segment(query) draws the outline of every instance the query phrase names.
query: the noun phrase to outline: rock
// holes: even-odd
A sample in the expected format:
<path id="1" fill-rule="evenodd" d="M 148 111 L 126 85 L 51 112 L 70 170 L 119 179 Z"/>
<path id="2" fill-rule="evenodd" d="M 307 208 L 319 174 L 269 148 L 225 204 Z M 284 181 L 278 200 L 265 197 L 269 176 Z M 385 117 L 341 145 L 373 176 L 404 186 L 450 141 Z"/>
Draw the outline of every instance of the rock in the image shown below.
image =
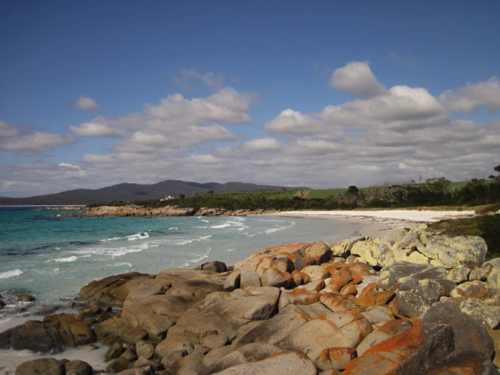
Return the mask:
<path id="1" fill-rule="evenodd" d="M 118 342 L 113 343 L 111 346 L 108 350 L 105 355 L 105 359 L 108 360 L 114 359 L 118 358 L 122 354 L 124 350 L 122 345 Z"/>
<path id="2" fill-rule="evenodd" d="M 203 353 L 199 352 L 194 352 L 166 365 L 165 370 L 161 373 L 164 375 L 190 375 L 199 374 L 204 371 L 204 367 L 202 362 L 203 358 Z"/>
<path id="3" fill-rule="evenodd" d="M 172 351 L 161 359 L 161 363 L 163 366 L 167 366 L 172 363 L 183 357 L 187 356 L 189 354 L 187 350 L 180 349 L 182 350 Z"/>
<path id="4" fill-rule="evenodd" d="M 458 267 L 460 268 L 456 268 L 452 269 L 448 272 L 447 279 L 452 281 L 458 284 L 468 281 L 469 274 L 472 273 L 470 269 L 466 267 Z"/>
<path id="5" fill-rule="evenodd" d="M 36 315 L 40 316 L 44 316 L 52 314 L 58 310 L 61 309 L 61 306 L 55 305 L 45 305 L 47 306 L 42 306 L 36 310 L 33 314 Z"/>
<path id="6" fill-rule="evenodd" d="M 317 265 L 309 265 L 302 269 L 301 272 L 309 276 L 310 280 L 313 281 L 319 280 L 323 280 L 329 277 L 329 273 L 328 268 Z"/>
<path id="7" fill-rule="evenodd" d="M 347 366 L 349 362 L 357 356 L 356 350 L 352 348 L 348 347 L 334 347 L 325 349 L 321 352 L 320 356 L 316 364 L 319 369 L 324 370 L 330 369 L 339 370 L 344 370 Z"/>
<path id="8" fill-rule="evenodd" d="M 225 263 L 218 261 L 212 261 L 205 263 L 198 267 L 202 270 L 214 272 L 218 273 L 225 272 L 227 271 L 227 267 Z"/>
<path id="9" fill-rule="evenodd" d="M 500 258 L 496 258 L 485 264 L 492 264 L 493 267 L 488 275 L 487 280 L 490 286 L 499 290 L 500 290 L 500 261 L 497 260 Z"/>
<path id="10" fill-rule="evenodd" d="M 286 272 L 290 273 L 294 271 L 294 265 L 292 261 L 288 258 L 284 257 L 282 258 L 278 258 L 274 259 L 271 263 L 271 267 L 274 267 L 281 271 L 281 272 L 286 273 Z"/>
<path id="11" fill-rule="evenodd" d="M 381 342 L 406 330 L 410 329 L 414 327 L 414 325 L 411 320 L 390 320 L 381 326 L 377 328 L 367 335 L 357 347 L 357 351 L 358 355 L 361 355 L 368 350 L 368 349 Z"/>
<path id="12" fill-rule="evenodd" d="M 221 372 L 229 368 L 246 363 L 260 361 L 282 352 L 276 346 L 265 343 L 250 343 L 252 344 L 240 345 L 232 348 L 227 347 L 221 352 L 226 353 L 219 358 L 210 362 L 206 368 L 202 375 L 206 375 Z"/>
<path id="13" fill-rule="evenodd" d="M 222 333 L 219 334 L 209 335 L 203 340 L 201 344 L 206 347 L 210 349 L 213 349 L 218 348 L 224 346 L 228 343 L 228 339 L 227 335 L 226 335 Z"/>
<path id="14" fill-rule="evenodd" d="M 140 358 L 151 359 L 153 356 L 155 352 L 155 348 L 150 342 L 142 340 L 139 340 L 136 344 L 136 352 L 138 357 Z"/>
<path id="15" fill-rule="evenodd" d="M 397 298 L 397 307 L 399 312 L 408 317 L 422 317 L 434 302 L 438 301 L 440 297 L 440 285 L 436 281 L 429 279 L 423 280 L 409 279 L 402 283 L 399 290 L 396 294 Z"/>
<path id="16" fill-rule="evenodd" d="M 148 276 L 140 273 L 134 272 L 133 273 L 129 273 L 111 276 L 103 279 L 90 282 L 80 290 L 80 299 L 87 302 L 94 301 L 110 305 L 121 306 L 126 297 L 126 295 L 119 296 L 114 293 L 118 288 L 134 278 Z"/>
<path id="17" fill-rule="evenodd" d="M 176 336 L 181 336 L 188 337 L 193 344 L 200 344 L 205 337 L 216 332 L 219 334 L 223 333 L 231 340 L 235 338 L 240 327 L 252 321 L 269 319 L 276 312 L 280 291 L 278 288 L 266 287 L 259 287 L 257 288 L 248 288 L 244 290 L 238 289 L 230 293 L 213 293 L 205 298 L 205 300 L 184 313 L 174 326 L 170 328 L 167 335 L 167 339 Z"/>
<path id="18" fill-rule="evenodd" d="M 446 279 L 447 274 L 445 269 L 442 267 L 438 267 L 428 264 L 414 264 L 406 262 L 398 262 L 388 268 L 381 271 L 380 275 L 382 280 L 378 283 L 380 288 L 387 289 L 398 283 L 401 283 L 409 279 L 423 280 L 428 279 L 437 280 Z"/>
<path id="19" fill-rule="evenodd" d="M 460 307 L 461 311 L 467 314 L 475 317 L 481 320 L 485 323 L 492 329 L 496 329 L 500 327 L 500 306 L 491 306 L 487 305 L 484 301 L 477 299 L 473 298 L 469 298 L 461 302 Z"/>
<path id="20" fill-rule="evenodd" d="M 31 295 L 27 294 L 22 294 L 18 296 L 17 299 L 18 302 L 30 302 L 35 301 L 35 297 Z"/>
<path id="21" fill-rule="evenodd" d="M 452 328 L 454 335 L 454 346 L 456 350 L 463 351 L 473 351 L 483 353 L 490 358 L 494 355 L 494 345 L 490 336 L 481 321 L 469 315 L 462 313 L 458 304 L 451 301 L 440 301 L 432 306 L 427 312 L 423 319 L 423 323 L 446 324 Z"/>
<path id="22" fill-rule="evenodd" d="M 376 284 L 372 283 L 367 287 L 360 293 L 359 297 L 353 299 L 353 302 L 357 305 L 362 307 L 377 306 L 381 306 L 386 305 L 395 297 L 395 293 L 391 291 L 378 291 Z"/>
<path id="23" fill-rule="evenodd" d="M 476 280 L 477 281 L 468 282 L 458 285 L 455 290 L 451 293 L 451 297 L 457 300 L 463 300 L 468 298 L 472 298 L 479 299 L 483 301 L 489 305 L 493 305 L 500 306 L 500 294 L 498 289 L 493 288 L 487 283 Z"/>
<path id="24" fill-rule="evenodd" d="M 353 278 L 351 273 L 349 269 L 344 268 L 337 271 L 334 271 L 330 280 L 328 288 L 331 292 L 336 293 L 340 293 L 341 289 L 352 281 L 353 281 Z"/>
<path id="25" fill-rule="evenodd" d="M 71 360 L 73 361 L 66 362 L 65 365 L 65 371 L 67 375 L 92 375 L 93 373 L 93 368 L 86 362 L 79 360 Z"/>
<path id="26" fill-rule="evenodd" d="M 263 375 L 286 374 L 317 375 L 316 365 L 306 356 L 301 353 L 292 351 L 286 351 L 274 355 L 263 360 L 252 363 L 247 363 L 234 366 L 228 368 L 216 374 L 220 375 Z"/>
<path id="27" fill-rule="evenodd" d="M 273 267 L 265 271 L 261 277 L 262 286 L 280 287 L 285 286 L 291 284 L 292 279 L 290 273 L 280 271 L 277 267 Z"/>
<path id="28" fill-rule="evenodd" d="M 113 345 L 114 343 L 118 341 L 122 333 L 126 330 L 130 328 L 120 318 L 116 317 L 116 316 L 97 325 L 94 329 L 94 331 L 97 336 L 98 340 L 109 346 Z"/>
<path id="29" fill-rule="evenodd" d="M 39 321 L 29 321 L 23 324 L 10 329 L 0 334 L 0 347 L 5 349 L 10 348 L 17 350 L 27 349 L 38 352 L 62 352 L 65 346 L 75 347 L 75 346 L 88 344 L 96 341 L 96 337 L 85 322 L 76 314 L 60 314 L 56 315 L 49 315 L 45 317 L 43 322 Z"/>
<path id="30" fill-rule="evenodd" d="M 329 261 L 333 254 L 328 244 L 323 242 L 324 243 L 314 243 L 303 250 L 304 256 L 307 260 L 309 264 L 313 265 L 315 264 L 319 265 Z"/>
<path id="31" fill-rule="evenodd" d="M 308 319 L 302 313 L 290 310 L 288 311 L 282 312 L 269 319 L 262 322 L 242 334 L 238 331 L 238 336 L 234 341 L 235 344 L 240 344 L 263 343 L 274 344 L 285 338 L 299 327 L 306 323 Z"/>
<path id="32" fill-rule="evenodd" d="M 395 319 L 392 312 L 388 307 L 382 306 L 372 306 L 360 313 L 373 325 L 377 324 L 391 320 Z"/>
<path id="33" fill-rule="evenodd" d="M 28 361 L 21 364 L 17 367 L 15 374 L 18 375 L 33 375 L 37 374 L 50 375 L 65 375 L 65 369 L 64 365 L 57 360 L 53 358 L 42 358 L 40 359 Z"/>
<path id="34" fill-rule="evenodd" d="M 299 305 L 304 305 L 316 303 L 320 300 L 320 294 L 315 292 L 307 291 L 309 290 L 296 288 L 289 291 L 282 291 L 279 302 L 279 311 L 281 311 L 290 304 Z"/>
<path id="35" fill-rule="evenodd" d="M 149 337 L 148 332 L 143 329 L 138 327 L 133 327 L 135 328 L 128 328 L 123 331 L 120 336 L 120 337 L 125 343 L 134 344 L 141 340 L 145 340 Z"/>
<path id="36" fill-rule="evenodd" d="M 248 286 L 254 287 L 258 287 L 262 286 L 261 280 L 259 274 L 255 272 L 246 270 L 242 270 L 240 274 L 240 286 L 242 289 Z"/>
<path id="37" fill-rule="evenodd" d="M 346 312 L 340 313 L 330 313 L 310 320 L 296 329 L 276 344 L 284 350 L 296 350 L 305 354 L 310 358 L 317 363 L 320 355 L 324 349 L 332 347 L 348 347 L 355 348 L 362 340 L 366 335 L 372 331 L 372 326 L 360 313 Z"/>
<path id="38" fill-rule="evenodd" d="M 168 356 L 175 352 L 184 351 L 188 353 L 192 352 L 194 348 L 192 344 L 188 338 L 179 335 L 175 336 L 168 337 L 156 346 L 155 353 L 158 358 L 163 358 Z"/>
<path id="39" fill-rule="evenodd" d="M 108 365 L 106 368 L 106 372 L 116 373 L 127 369 L 129 365 L 130 364 L 128 360 L 123 357 L 119 357 Z"/>
<path id="40" fill-rule="evenodd" d="M 137 360 L 138 358 L 137 354 L 136 353 L 132 348 L 128 348 L 121 354 L 119 358 L 123 358 L 127 360 L 129 362 L 133 362 Z"/>
<path id="41" fill-rule="evenodd" d="M 402 332 L 373 346 L 367 350 L 360 356 L 349 363 L 344 373 L 347 375 L 390 374 L 407 375 L 426 374 L 428 369 L 433 367 L 449 354 L 453 351 L 453 330 L 448 326 L 430 324 L 422 327 L 418 326 Z"/>
<path id="42" fill-rule="evenodd" d="M 449 355 L 442 361 L 427 371 L 425 375 L 440 375 L 444 374 L 465 375 L 473 374 L 490 375 L 498 375 L 498 371 L 492 363 L 490 358 L 486 357 L 483 353 L 462 351 L 456 351 Z"/>
<path id="43" fill-rule="evenodd" d="M 333 312 L 341 312 L 347 310 L 351 310 L 359 308 L 352 300 L 344 296 L 339 295 L 331 293 L 321 293 L 319 299 L 321 303 L 327 307 Z"/>
<path id="44" fill-rule="evenodd" d="M 230 292 L 236 289 L 240 288 L 240 272 L 238 271 L 233 271 L 226 279 L 223 288 L 224 291 L 226 291 Z"/>

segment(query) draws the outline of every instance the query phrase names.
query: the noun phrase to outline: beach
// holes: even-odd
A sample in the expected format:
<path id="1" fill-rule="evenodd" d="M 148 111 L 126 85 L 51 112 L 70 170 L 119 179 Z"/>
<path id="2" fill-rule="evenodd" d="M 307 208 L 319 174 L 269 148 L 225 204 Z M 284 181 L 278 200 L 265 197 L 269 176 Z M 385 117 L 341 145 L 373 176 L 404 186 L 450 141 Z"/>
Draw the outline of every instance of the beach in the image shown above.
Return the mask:
<path id="1" fill-rule="evenodd" d="M 425 224 L 453 218 L 470 217 L 475 215 L 475 211 L 444 211 L 422 210 L 369 210 L 364 211 L 287 211 L 274 214 L 272 216 L 319 219 L 331 219 L 354 223 L 361 223 L 360 235 L 373 238 L 379 237 L 392 230 L 398 228 L 410 228 L 420 224 Z"/>

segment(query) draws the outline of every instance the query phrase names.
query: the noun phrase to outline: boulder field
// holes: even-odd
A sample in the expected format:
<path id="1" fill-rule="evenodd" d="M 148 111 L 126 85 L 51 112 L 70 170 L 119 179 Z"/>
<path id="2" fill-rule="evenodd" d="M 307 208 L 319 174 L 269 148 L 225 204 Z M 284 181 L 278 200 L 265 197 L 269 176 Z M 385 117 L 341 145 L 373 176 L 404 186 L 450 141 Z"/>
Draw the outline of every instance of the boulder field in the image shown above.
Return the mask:
<path id="1" fill-rule="evenodd" d="M 45 352 L 60 352 L 66 347 L 89 345 L 97 341 L 108 347 L 106 372 L 125 375 L 216 374 L 226 375 L 247 374 L 355 375 L 366 374 L 497 374 L 500 366 L 500 258 L 485 262 L 487 250 L 485 242 L 479 237 L 448 237 L 429 233 L 424 225 L 411 229 L 397 229 L 378 239 L 357 238 L 338 243 L 296 243 L 265 249 L 228 268 L 221 262 L 209 262 L 194 270 L 172 269 L 154 275 L 133 273 L 111 276 L 88 284 L 81 289 L 80 299 L 87 304 L 76 314 L 47 315 L 42 322 L 31 321 L 0 333 L 0 347 Z M 26 362 L 18 367 L 15 374 L 92 374 L 93 370 L 86 362 L 45 358 Z"/>

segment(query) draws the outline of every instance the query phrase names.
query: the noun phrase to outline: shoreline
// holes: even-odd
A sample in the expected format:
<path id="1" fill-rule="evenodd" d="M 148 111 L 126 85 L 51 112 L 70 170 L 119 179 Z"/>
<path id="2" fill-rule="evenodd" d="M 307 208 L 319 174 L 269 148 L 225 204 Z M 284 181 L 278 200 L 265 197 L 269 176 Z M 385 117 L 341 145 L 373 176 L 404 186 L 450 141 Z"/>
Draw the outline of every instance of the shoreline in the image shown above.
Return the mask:
<path id="1" fill-rule="evenodd" d="M 373 211 L 289 211 L 270 214 L 268 216 L 333 220 L 341 220 L 354 223 L 361 223 L 363 226 L 360 232 L 360 236 L 371 237 L 373 238 L 382 236 L 394 229 L 401 228 L 412 228 L 419 225 L 429 223 L 440 221 L 440 220 L 475 216 L 475 211 L 437 211 L 403 210 L 375 210 Z"/>

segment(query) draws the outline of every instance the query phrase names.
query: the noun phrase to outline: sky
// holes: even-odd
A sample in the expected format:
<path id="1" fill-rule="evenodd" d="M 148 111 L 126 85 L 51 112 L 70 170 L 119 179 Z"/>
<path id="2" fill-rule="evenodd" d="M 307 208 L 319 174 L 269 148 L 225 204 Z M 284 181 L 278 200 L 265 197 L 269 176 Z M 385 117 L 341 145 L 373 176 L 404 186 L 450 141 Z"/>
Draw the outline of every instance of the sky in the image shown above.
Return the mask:
<path id="1" fill-rule="evenodd" d="M 124 182 L 149 184 L 169 179 L 200 182 L 244 182 L 317 188 L 381 185 L 443 177 L 455 181 L 489 177 L 500 162 L 500 1 L 306 1 L 284 0 L 248 1 L 166 1 L 98 0 L 0 1 L 0 196 L 14 197 L 31 196 L 81 188 L 98 188 Z"/>

